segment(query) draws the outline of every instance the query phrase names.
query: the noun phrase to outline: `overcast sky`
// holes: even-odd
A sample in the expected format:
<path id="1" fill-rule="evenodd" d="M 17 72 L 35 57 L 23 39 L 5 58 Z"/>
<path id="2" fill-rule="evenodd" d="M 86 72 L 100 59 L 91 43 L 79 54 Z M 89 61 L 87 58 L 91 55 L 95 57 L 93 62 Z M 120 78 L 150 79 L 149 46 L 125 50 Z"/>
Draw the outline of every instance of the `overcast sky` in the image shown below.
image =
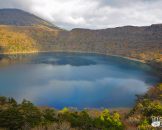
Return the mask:
<path id="1" fill-rule="evenodd" d="M 50 21 L 56 25 L 57 26 L 68 29 L 77 28 L 88 28 L 95 29 L 112 27 L 128 25 L 133 25 L 140 26 L 153 24 L 158 23 L 162 23 L 162 0 L 0 0 L 0 8 L 15 8 L 22 9 L 29 12 L 37 15 L 45 19 Z"/>

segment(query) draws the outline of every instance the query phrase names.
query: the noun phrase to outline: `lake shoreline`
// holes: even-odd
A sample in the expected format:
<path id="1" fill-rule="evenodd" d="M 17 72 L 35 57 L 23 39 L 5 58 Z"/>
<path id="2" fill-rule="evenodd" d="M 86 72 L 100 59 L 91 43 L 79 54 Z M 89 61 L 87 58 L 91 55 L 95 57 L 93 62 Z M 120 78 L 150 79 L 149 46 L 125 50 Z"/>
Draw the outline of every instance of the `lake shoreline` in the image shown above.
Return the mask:
<path id="1" fill-rule="evenodd" d="M 118 57 L 130 60 L 139 62 L 144 63 L 148 64 L 143 60 L 141 60 L 134 58 L 129 57 L 118 55 L 108 54 L 96 52 L 92 52 L 80 51 L 68 51 L 57 50 L 53 51 L 38 51 L 24 52 L 18 52 L 4 53 L 0 53 L 2 55 L 10 55 L 19 54 L 17 55 L 22 54 L 29 54 L 44 53 L 53 53 L 51 52 L 55 53 L 59 52 L 57 53 L 83 53 L 94 54 L 98 54 L 107 56 L 111 56 Z"/>
<path id="2" fill-rule="evenodd" d="M 21 54 L 19 55 L 24 54 L 31 54 L 46 53 L 81 53 L 94 54 L 98 54 L 108 56 L 112 56 L 121 58 L 129 60 L 138 62 L 149 65 L 151 67 L 155 69 L 155 73 L 159 76 L 160 80 L 161 83 L 162 79 L 162 73 L 159 73 L 159 69 L 161 69 L 162 67 L 160 66 L 155 65 L 157 64 L 150 62 L 152 61 L 148 62 L 148 61 L 135 58 L 125 56 L 112 54 L 107 53 L 93 52 L 83 51 L 79 51 L 67 50 L 69 51 L 61 50 L 54 50 L 52 51 L 36 51 L 22 52 L 18 52 L 4 53 L 0 53 L 0 55 L 16 55 L 17 53 L 17 55 Z"/>

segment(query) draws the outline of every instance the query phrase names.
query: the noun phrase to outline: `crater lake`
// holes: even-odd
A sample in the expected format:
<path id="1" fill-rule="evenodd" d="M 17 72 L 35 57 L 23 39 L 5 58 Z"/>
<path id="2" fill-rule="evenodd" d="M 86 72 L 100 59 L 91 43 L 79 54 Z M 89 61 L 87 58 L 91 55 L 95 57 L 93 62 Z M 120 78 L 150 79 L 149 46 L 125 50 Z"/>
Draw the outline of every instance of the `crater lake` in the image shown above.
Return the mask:
<path id="1" fill-rule="evenodd" d="M 148 88 L 157 83 L 159 79 L 154 73 L 153 68 L 143 63 L 119 57 L 113 56 L 109 56 L 96 54 L 76 53 L 37 53 L 39 54 L 9 55 L 0 55 L 0 95 L 3 96 L 13 97 L 20 102 L 24 99 L 30 100 L 35 104 L 41 106 L 46 106 L 53 107 L 59 109 L 66 107 L 75 107 L 79 109 L 88 108 L 106 108 L 131 107 L 135 104 L 136 95 L 142 94 L 146 92 Z"/>

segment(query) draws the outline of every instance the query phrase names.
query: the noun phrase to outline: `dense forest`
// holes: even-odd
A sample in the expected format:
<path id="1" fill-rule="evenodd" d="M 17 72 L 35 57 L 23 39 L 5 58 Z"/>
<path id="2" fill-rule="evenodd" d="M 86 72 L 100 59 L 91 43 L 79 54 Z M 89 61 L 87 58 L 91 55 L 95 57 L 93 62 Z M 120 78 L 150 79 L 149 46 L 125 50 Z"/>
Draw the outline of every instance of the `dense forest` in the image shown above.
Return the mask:
<path id="1" fill-rule="evenodd" d="M 75 109 L 65 108 L 61 110 L 57 110 L 53 108 L 44 107 L 36 106 L 29 101 L 23 99 L 22 103 L 18 103 L 12 98 L 0 97 L 0 130 L 6 129 L 13 130 L 134 130 L 138 128 L 140 130 L 155 130 L 151 125 L 151 116 L 162 116 L 162 84 L 158 84 L 157 86 L 153 87 L 144 95 L 138 95 L 135 106 L 131 110 L 124 113 L 120 112 L 111 110 L 111 113 L 108 109 L 100 110 L 90 110 L 86 109 L 81 111 Z"/>

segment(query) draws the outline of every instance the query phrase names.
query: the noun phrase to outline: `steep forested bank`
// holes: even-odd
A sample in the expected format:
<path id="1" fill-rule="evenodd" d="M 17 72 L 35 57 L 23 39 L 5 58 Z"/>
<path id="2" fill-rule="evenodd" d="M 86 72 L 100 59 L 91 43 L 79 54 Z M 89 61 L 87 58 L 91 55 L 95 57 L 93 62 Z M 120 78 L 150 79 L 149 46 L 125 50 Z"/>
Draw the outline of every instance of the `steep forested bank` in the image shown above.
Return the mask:
<path id="1" fill-rule="evenodd" d="M 161 34 L 162 30 L 161 27 L 162 25 L 158 26 L 138 27 L 123 27 L 110 29 L 100 30 L 91 30 L 75 29 L 71 31 L 67 31 L 58 29 L 55 29 L 48 27 L 40 25 L 30 26 L 12 26 L 9 25 L 5 26 L 0 26 L 1 37 L 0 40 L 1 53 L 13 53 L 22 52 L 25 50 L 28 52 L 32 52 L 32 48 L 38 51 L 77 51 L 95 53 L 108 54 L 124 56 L 138 59 L 148 61 L 157 61 L 157 62 L 161 61 L 161 55 L 162 47 L 161 49 L 162 42 L 162 38 Z"/>

